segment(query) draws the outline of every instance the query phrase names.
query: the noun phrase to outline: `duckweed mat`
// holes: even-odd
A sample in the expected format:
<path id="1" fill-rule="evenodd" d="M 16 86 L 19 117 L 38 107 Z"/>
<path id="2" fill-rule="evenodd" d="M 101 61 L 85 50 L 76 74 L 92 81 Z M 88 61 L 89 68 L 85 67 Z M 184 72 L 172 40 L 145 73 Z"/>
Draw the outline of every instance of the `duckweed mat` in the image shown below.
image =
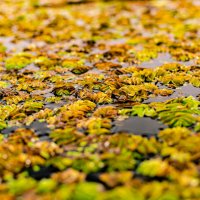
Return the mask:
<path id="1" fill-rule="evenodd" d="M 5 200 L 25 199 L 30 200 L 68 200 L 189 200 L 200 199 L 200 36 L 200 0 L 108 1 L 26 0 L 1 0 L 0 11 L 0 199 Z"/>

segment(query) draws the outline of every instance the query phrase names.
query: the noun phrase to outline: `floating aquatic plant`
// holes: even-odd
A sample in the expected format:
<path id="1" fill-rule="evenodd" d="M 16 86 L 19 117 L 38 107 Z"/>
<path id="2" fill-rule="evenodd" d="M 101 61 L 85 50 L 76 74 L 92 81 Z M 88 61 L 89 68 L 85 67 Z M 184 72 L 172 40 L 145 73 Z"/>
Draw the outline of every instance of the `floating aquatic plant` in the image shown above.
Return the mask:
<path id="1" fill-rule="evenodd" d="M 199 8 L 196 1 L 143 1 L 139 3 L 132 1 L 114 1 L 110 2 L 98 0 L 85 5 L 85 1 L 45 0 L 15 1 L 7 0 L 1 2 L 0 75 L 0 199 L 20 199 L 103 200 L 114 199 L 125 200 L 129 199 L 136 200 L 161 200 L 200 199 L 200 179 L 199 175 L 200 143 L 200 116 L 199 108 L 200 104 L 198 90 L 200 86 L 199 54 L 200 50 L 199 39 Z M 159 120 L 164 123 L 163 130 L 150 134 L 150 129 L 136 136 L 133 130 L 117 132 L 116 126 L 124 123 L 131 116 L 137 117 L 138 122 Z M 185 92 L 184 89 L 195 87 L 195 95 L 190 91 Z"/>
<path id="2" fill-rule="evenodd" d="M 149 116 L 147 117 L 152 117 L 156 116 L 156 111 L 152 108 L 150 107 L 146 104 L 142 104 L 134 106 L 132 109 L 124 109 L 119 111 L 119 114 L 125 115 L 129 114 L 128 115 L 134 116 L 136 115 L 140 117 Z"/>
<path id="3" fill-rule="evenodd" d="M 21 69 L 25 67 L 26 66 L 31 63 L 31 55 L 24 53 L 20 53 L 22 54 L 17 54 L 12 57 L 6 59 L 5 64 L 6 69 L 8 70 L 17 69 Z"/>
<path id="4" fill-rule="evenodd" d="M 137 172 L 145 176 L 156 177 L 156 176 L 159 177 L 163 177 L 167 176 L 170 171 L 170 167 L 168 163 L 160 160 L 161 159 L 151 159 L 153 160 L 148 160 L 141 163 L 137 170 Z"/>

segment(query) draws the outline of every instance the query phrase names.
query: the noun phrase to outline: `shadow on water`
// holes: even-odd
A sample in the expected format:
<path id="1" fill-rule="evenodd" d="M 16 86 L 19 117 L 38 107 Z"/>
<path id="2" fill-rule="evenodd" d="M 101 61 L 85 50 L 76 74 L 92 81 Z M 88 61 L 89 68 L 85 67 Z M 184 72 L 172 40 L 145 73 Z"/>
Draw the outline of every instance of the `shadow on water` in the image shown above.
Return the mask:
<path id="1" fill-rule="evenodd" d="M 157 133 L 161 130 L 165 128 L 167 128 L 167 126 L 161 123 L 157 120 L 156 120 L 149 118 L 143 117 L 145 118 L 135 117 L 131 117 L 122 121 L 118 121 L 114 122 L 114 127 L 112 130 L 113 133 L 122 132 L 129 133 L 133 133 L 137 135 L 147 136 L 157 135 Z"/>

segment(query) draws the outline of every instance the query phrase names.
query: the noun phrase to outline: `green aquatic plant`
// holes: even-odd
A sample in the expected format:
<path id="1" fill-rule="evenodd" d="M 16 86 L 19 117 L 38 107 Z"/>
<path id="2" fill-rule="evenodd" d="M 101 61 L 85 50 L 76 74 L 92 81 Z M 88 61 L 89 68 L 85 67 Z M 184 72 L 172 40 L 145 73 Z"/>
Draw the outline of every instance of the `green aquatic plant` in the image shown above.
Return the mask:
<path id="1" fill-rule="evenodd" d="M 4 81 L 0 81 L 0 88 L 5 88 L 9 86 L 9 83 Z"/>
<path id="2" fill-rule="evenodd" d="M 113 91 L 113 94 L 117 97 L 119 101 L 139 101 L 139 102 L 143 100 L 148 98 L 148 94 L 150 93 L 154 93 L 152 92 L 158 88 L 153 84 L 151 83 L 144 83 L 146 84 L 138 85 L 125 85 L 116 90 Z"/>
<path id="3" fill-rule="evenodd" d="M 148 61 L 157 57 L 158 55 L 156 51 L 150 51 L 146 49 L 141 51 L 140 51 L 135 54 L 137 55 L 135 55 L 138 60 L 142 62 L 147 61 Z"/>
<path id="4" fill-rule="evenodd" d="M 1 130 L 7 127 L 7 123 L 4 121 L 0 121 L 0 130 Z"/>
<path id="5" fill-rule="evenodd" d="M 177 144 L 182 140 L 184 140 L 193 134 L 193 133 L 188 130 L 187 128 L 183 127 L 176 127 L 174 128 L 169 128 L 162 131 L 160 131 L 158 135 L 160 139 L 166 142 L 167 144 L 171 146 Z"/>
<path id="6" fill-rule="evenodd" d="M 96 199 L 101 200 L 106 200 L 108 199 L 113 200 L 115 199 L 124 200 L 132 198 L 130 199 L 134 200 L 144 200 L 144 198 L 143 194 L 139 193 L 135 188 L 131 188 L 130 186 L 126 187 L 122 186 L 123 187 L 116 187 L 115 189 L 111 190 L 106 193 L 105 193 L 100 197 Z"/>
<path id="7" fill-rule="evenodd" d="M 72 164 L 72 168 L 74 168 L 76 170 L 83 171 L 85 173 L 90 174 L 88 173 L 93 173 L 97 172 L 104 167 L 104 164 L 97 155 L 92 155 L 81 158 L 81 153 L 78 158 L 74 159 L 73 163 Z"/>
<path id="8" fill-rule="evenodd" d="M 62 66 L 66 68 L 72 69 L 76 69 L 76 67 L 83 66 L 84 62 L 84 60 L 70 59 L 66 59 L 62 62 Z"/>
<path id="9" fill-rule="evenodd" d="M 72 85 L 68 84 L 63 84 L 65 83 L 56 85 L 54 89 L 53 90 L 53 91 L 55 95 L 60 97 L 61 96 L 70 95 L 74 93 L 75 89 Z"/>
<path id="10" fill-rule="evenodd" d="M 196 132 L 200 132 L 200 122 L 198 122 L 195 127 L 194 129 Z"/>
<path id="11" fill-rule="evenodd" d="M 61 97 L 47 97 L 45 100 L 46 102 L 51 103 L 59 103 L 61 101 Z"/>
<path id="12" fill-rule="evenodd" d="M 152 108 L 146 104 L 139 104 L 141 105 L 136 105 L 131 108 L 133 109 L 125 109 L 119 110 L 119 114 L 124 115 L 129 115 L 134 116 L 136 115 L 140 117 L 148 116 L 149 117 L 155 117 L 156 115 L 156 111 Z"/>
<path id="13" fill-rule="evenodd" d="M 142 175 L 146 176 L 155 177 L 164 177 L 168 176 L 168 174 L 170 171 L 170 167 L 168 163 L 164 161 L 163 161 L 160 159 L 150 159 L 152 160 L 147 160 L 142 162 L 137 169 L 137 172 Z"/>
<path id="14" fill-rule="evenodd" d="M 30 101 L 26 101 L 23 106 L 26 112 L 31 112 L 38 111 L 43 108 L 43 102 L 38 102 Z"/>
<path id="15" fill-rule="evenodd" d="M 79 95 L 81 98 L 82 99 L 87 99 L 96 103 L 103 104 L 108 103 L 112 103 L 113 100 L 112 99 L 109 94 L 108 94 L 101 92 L 94 93 L 87 90 L 82 90 L 84 91 L 80 91 Z"/>
<path id="16" fill-rule="evenodd" d="M 160 106 L 155 109 L 158 113 L 158 118 L 162 121 L 167 124 L 171 127 L 182 126 L 186 127 L 195 124 L 195 123 L 197 119 L 196 115 L 198 115 L 200 114 L 199 109 L 198 107 L 200 103 L 192 97 L 187 97 L 189 98 L 182 99 L 182 101 L 177 103 L 172 101 L 166 102 L 164 105 L 158 104 Z M 156 107 L 156 105 L 157 104 L 153 103 L 155 106 Z"/>
<path id="17" fill-rule="evenodd" d="M 82 74 L 86 72 L 90 69 L 88 66 L 79 66 L 71 70 L 72 73 L 77 74 Z"/>
<path id="18" fill-rule="evenodd" d="M 99 193 L 102 189 L 101 185 L 100 185 L 96 183 L 79 183 L 76 187 L 74 192 L 74 196 L 73 194 L 72 200 L 90 200 L 97 199 Z"/>
<path id="19" fill-rule="evenodd" d="M 110 120 L 110 118 L 113 119 L 117 116 L 117 109 L 113 106 L 103 106 L 105 107 L 101 107 L 97 108 L 93 114 L 95 117 L 109 118 Z"/>
<path id="20" fill-rule="evenodd" d="M 12 57 L 6 59 L 5 62 L 5 66 L 7 70 L 10 70 L 21 69 L 25 67 L 31 63 L 32 62 L 31 59 L 31 55 L 29 54 L 23 53 L 19 54 L 21 53 L 17 54 Z"/>
<path id="21" fill-rule="evenodd" d="M 52 179 L 43 179 L 40 181 L 39 182 L 36 189 L 37 193 L 41 194 L 44 193 L 48 193 L 54 190 L 55 190 L 55 189 L 57 185 L 56 181 L 55 181 Z"/>
<path id="22" fill-rule="evenodd" d="M 185 75 L 168 74 L 167 74 L 166 73 L 163 77 L 159 78 L 159 81 L 163 83 L 164 85 L 168 85 L 171 84 L 175 86 L 176 87 L 182 86 L 186 81 L 186 79 Z"/>
<path id="23" fill-rule="evenodd" d="M 93 117 L 91 118 L 85 122 L 84 121 L 82 127 L 87 129 L 86 133 L 87 131 L 90 134 L 109 134 L 110 132 L 111 126 L 112 128 L 111 124 L 111 120 L 106 118 L 102 119 L 102 118 Z"/>
<path id="24" fill-rule="evenodd" d="M 75 130 L 74 128 L 65 128 L 64 130 L 60 129 L 57 129 L 53 131 L 50 135 L 50 136 L 53 140 L 54 141 L 58 144 L 61 145 L 70 143 L 82 137 L 83 135 Z"/>
<path id="25" fill-rule="evenodd" d="M 167 111 L 163 112 L 160 112 L 158 116 L 160 120 L 166 124 L 167 124 L 171 127 L 175 127 L 179 126 L 183 127 L 187 127 L 192 125 L 195 124 L 196 120 L 196 118 L 191 115 L 191 114 L 186 111 Z"/>
<path id="26" fill-rule="evenodd" d="M 53 60 L 52 60 L 49 58 L 45 56 L 40 56 L 38 57 L 33 60 L 36 65 L 40 67 L 45 67 L 49 68 L 53 66 L 54 64 Z"/>
<path id="27" fill-rule="evenodd" d="M 35 187 L 36 183 L 37 182 L 33 179 L 28 177 L 24 177 L 22 176 L 15 180 L 16 179 L 10 179 L 8 182 L 8 189 L 11 194 L 16 195 L 20 195 L 29 190 L 30 190 Z"/>
<path id="28" fill-rule="evenodd" d="M 121 172 L 114 172 L 106 173 L 102 173 L 99 178 L 100 178 L 101 182 L 102 181 L 108 185 L 108 186 L 113 188 L 114 187 L 129 181 L 132 179 L 133 175 L 134 174 L 130 171 L 123 171 Z"/>
<path id="29" fill-rule="evenodd" d="M 145 116 L 150 117 L 157 118 L 163 122 L 171 127 L 178 127 L 176 126 L 184 127 L 188 127 L 194 125 L 197 121 L 199 119 L 197 119 L 200 114 L 199 108 L 200 102 L 194 98 L 190 96 L 190 97 L 179 99 L 181 100 L 176 100 L 168 101 L 161 103 L 157 102 L 159 103 L 154 102 L 150 104 L 142 104 L 136 105 L 131 108 L 119 110 L 119 114 L 122 115 L 136 116 L 143 117 Z"/>
<path id="30" fill-rule="evenodd" d="M 93 1 L 85 4 L 86 1 L 46 0 L 15 1 L 7 0 L 1 2 L 0 69 L 0 199 L 12 200 L 16 199 L 107 200 L 146 200 L 164 200 L 200 199 L 199 167 L 200 151 L 200 115 L 199 108 L 200 104 L 198 92 L 200 72 L 199 67 L 200 62 L 199 55 L 200 50 L 199 39 L 199 8 L 196 1 L 183 0 L 179 1 L 143 1 L 139 3 L 134 1 Z M 126 132 L 118 132 L 116 127 L 130 116 L 149 118 L 163 122 L 168 128 L 149 134 L 148 130 L 144 133 Z M 196 86 L 194 96 L 186 97 L 193 91 L 184 91 L 188 84 Z"/>
<path id="31" fill-rule="evenodd" d="M 199 77 L 193 77 L 189 80 L 192 85 L 196 87 L 200 87 L 200 81 Z"/>
<path id="32" fill-rule="evenodd" d="M 134 168 L 136 164 L 136 162 L 133 158 L 132 156 L 132 152 L 128 151 L 125 149 L 121 150 L 117 155 L 114 153 L 106 153 L 103 155 L 102 156 L 103 160 L 105 160 L 105 163 L 107 167 L 109 172 L 116 171 L 123 171 L 130 170 Z M 127 162 L 128 160 L 128 164 Z"/>
<path id="33" fill-rule="evenodd" d="M 0 54 L 5 53 L 7 48 L 1 43 L 0 44 L 0 53 L 2 53 Z"/>

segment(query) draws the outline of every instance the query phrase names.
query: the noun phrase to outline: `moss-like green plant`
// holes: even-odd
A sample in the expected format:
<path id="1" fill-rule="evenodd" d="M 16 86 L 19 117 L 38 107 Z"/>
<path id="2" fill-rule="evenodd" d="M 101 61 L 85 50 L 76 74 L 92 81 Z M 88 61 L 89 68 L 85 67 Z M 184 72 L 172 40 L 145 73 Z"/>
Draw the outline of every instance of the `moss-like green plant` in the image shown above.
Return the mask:
<path id="1" fill-rule="evenodd" d="M 81 137 L 82 135 L 73 128 L 65 128 L 64 130 L 58 129 L 53 131 L 50 135 L 50 136 L 56 143 L 61 144 L 67 144 Z"/>
<path id="2" fill-rule="evenodd" d="M 147 160 L 141 163 L 137 169 L 137 171 L 138 173 L 143 175 L 145 176 L 156 177 L 154 176 L 161 177 L 166 177 L 168 175 L 170 168 L 167 162 L 165 162 L 159 159 L 150 159 L 152 160 Z"/>
<path id="3" fill-rule="evenodd" d="M 43 109 L 43 102 L 37 102 L 31 101 L 27 101 L 24 103 L 24 107 L 25 111 L 37 111 L 41 109 L 42 107 Z"/>
<path id="4" fill-rule="evenodd" d="M 17 179 L 10 179 L 8 182 L 8 188 L 10 193 L 14 195 L 20 195 L 27 191 L 31 189 L 36 186 L 36 181 L 34 179 L 27 177 L 20 177 Z"/>
<path id="5" fill-rule="evenodd" d="M 31 59 L 30 55 L 31 57 L 31 55 L 24 53 L 19 54 L 21 53 L 17 54 L 11 57 L 6 59 L 5 64 L 6 69 L 8 70 L 21 69 L 25 67 L 32 62 Z"/>
<path id="6" fill-rule="evenodd" d="M 101 187 L 98 183 L 81 183 L 77 185 L 75 189 L 74 194 L 72 198 L 72 200 L 92 200 L 97 199 L 102 188 Z"/>
<path id="7" fill-rule="evenodd" d="M 1 43 L 0 44 L 0 53 L 5 53 L 5 52 L 7 48 Z"/>
<path id="8" fill-rule="evenodd" d="M 56 188 L 57 184 L 54 180 L 50 179 L 42 179 L 38 184 L 36 189 L 37 193 L 47 193 L 51 192 Z"/>
<path id="9" fill-rule="evenodd" d="M 145 50 L 140 51 L 136 53 L 136 57 L 139 61 L 144 62 L 145 61 L 149 61 L 149 60 L 157 57 L 158 55 L 156 51 L 151 51 L 150 49 L 150 51 L 145 49 Z"/>
<path id="10" fill-rule="evenodd" d="M 7 123 L 4 121 L 0 121 L 0 130 L 1 130 L 7 127 Z"/>
<path id="11" fill-rule="evenodd" d="M 4 81 L 0 81 L 0 88 L 5 88 L 9 86 L 9 83 Z"/>
<path id="12" fill-rule="evenodd" d="M 83 66 L 84 62 L 84 60 L 71 59 L 67 59 L 63 61 L 62 64 L 63 67 L 71 69 L 75 69 L 80 66 Z"/>

